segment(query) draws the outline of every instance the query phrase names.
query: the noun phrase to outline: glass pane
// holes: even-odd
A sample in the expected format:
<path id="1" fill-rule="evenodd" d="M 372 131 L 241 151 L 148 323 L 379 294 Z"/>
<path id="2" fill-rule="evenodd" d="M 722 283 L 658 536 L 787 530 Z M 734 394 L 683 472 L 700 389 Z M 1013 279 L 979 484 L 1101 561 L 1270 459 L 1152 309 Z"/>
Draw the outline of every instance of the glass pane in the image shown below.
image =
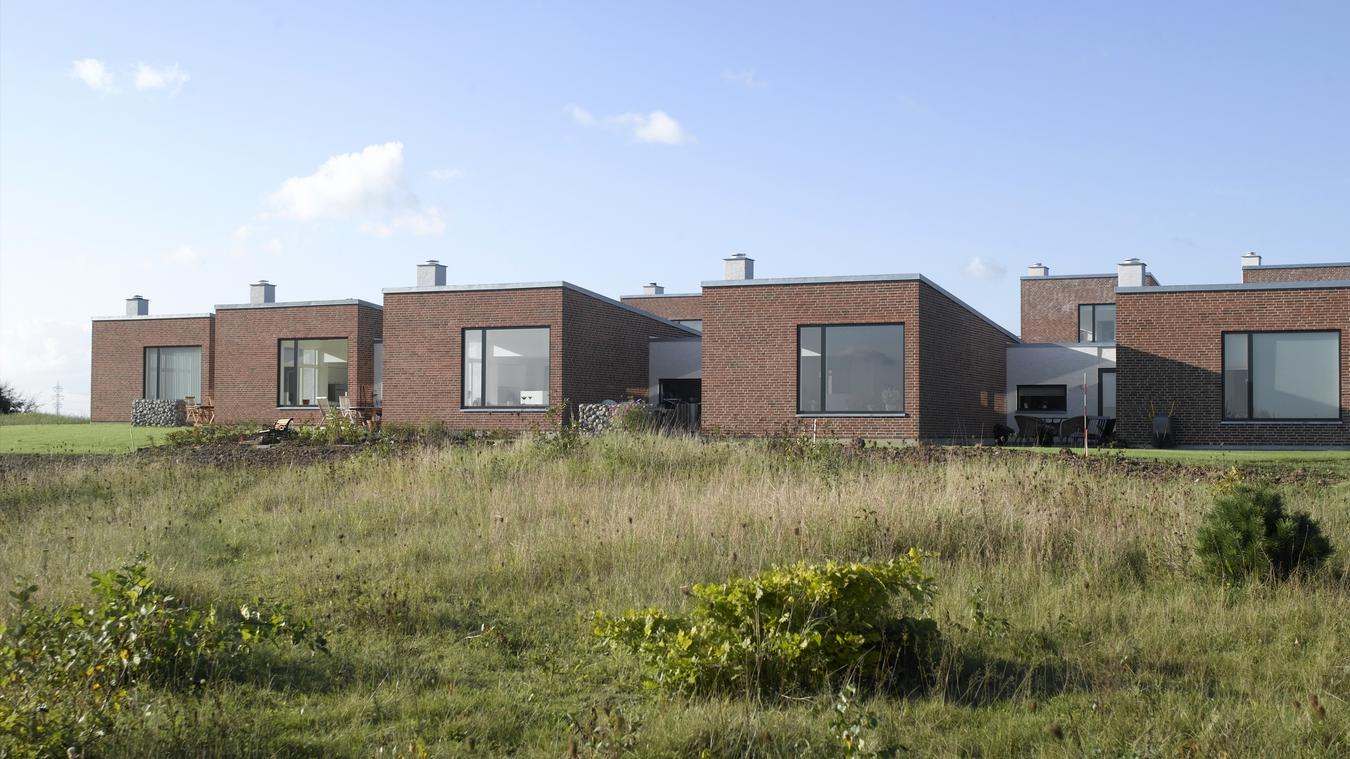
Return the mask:
<path id="1" fill-rule="evenodd" d="M 200 347 L 159 348 L 159 398 L 180 400 L 190 396 L 200 400 L 200 383 L 201 351 Z"/>
<path id="2" fill-rule="evenodd" d="M 1023 411 L 1042 412 L 1065 412 L 1067 407 L 1067 386 L 1018 386 L 1018 408 Z"/>
<path id="3" fill-rule="evenodd" d="M 1079 342 L 1092 342 L 1094 333 L 1093 305 L 1079 305 L 1079 312 L 1078 326 Z"/>
<path id="4" fill-rule="evenodd" d="M 1116 418 L 1116 372 L 1102 372 L 1100 376 L 1099 392 L 1100 396 L 1100 415 L 1109 418 Z"/>
<path id="5" fill-rule="evenodd" d="M 465 330 L 464 335 L 464 363 L 462 379 L 463 393 L 463 406 L 468 407 L 477 407 L 483 405 L 482 386 L 482 330 Z"/>
<path id="6" fill-rule="evenodd" d="M 702 320 L 675 320 L 676 323 L 681 325 L 702 332 Z"/>
<path id="7" fill-rule="evenodd" d="M 822 411 L 821 400 L 821 378 L 822 370 L 821 339 L 822 327 L 799 327 L 799 389 L 798 412 L 809 413 Z"/>
<path id="8" fill-rule="evenodd" d="M 1223 418 L 1228 419 L 1248 419 L 1248 382 L 1249 376 L 1248 333 L 1234 333 L 1223 335 Z"/>
<path id="9" fill-rule="evenodd" d="M 486 376 L 484 390 L 486 406 L 547 406 L 549 402 L 549 328 L 486 330 L 485 337 Z"/>
<path id="10" fill-rule="evenodd" d="M 868 413 L 899 412 L 903 410 L 903 327 L 899 325 L 861 325 L 857 326 L 832 326 L 825 328 L 824 340 L 825 382 L 825 412 Z"/>
<path id="11" fill-rule="evenodd" d="M 1094 307 L 1094 332 L 1093 341 L 1100 343 L 1115 342 L 1116 308 L 1113 304 L 1102 304 Z"/>
<path id="12" fill-rule="evenodd" d="M 297 394 L 295 364 L 295 352 L 294 341 L 287 340 L 280 343 L 279 357 L 278 394 L 278 406 L 290 406 L 297 405 Z"/>
<path id="13" fill-rule="evenodd" d="M 155 399 L 159 398 L 158 391 L 158 348 L 146 348 L 145 353 L 144 386 L 144 397 L 147 399 Z"/>
<path id="14" fill-rule="evenodd" d="M 374 369 L 373 405 L 377 407 L 382 407 L 382 402 L 383 363 L 384 357 L 384 347 L 382 341 L 376 341 L 374 345 L 373 355 Z"/>
<path id="15" fill-rule="evenodd" d="M 337 404 L 348 389 L 348 363 L 347 339 L 282 341 L 279 360 L 279 406 L 314 406 L 321 398 Z"/>
<path id="16" fill-rule="evenodd" d="M 1258 333 L 1252 335 L 1251 386 L 1253 419 L 1339 419 L 1339 374 L 1338 335 L 1334 333 Z"/>

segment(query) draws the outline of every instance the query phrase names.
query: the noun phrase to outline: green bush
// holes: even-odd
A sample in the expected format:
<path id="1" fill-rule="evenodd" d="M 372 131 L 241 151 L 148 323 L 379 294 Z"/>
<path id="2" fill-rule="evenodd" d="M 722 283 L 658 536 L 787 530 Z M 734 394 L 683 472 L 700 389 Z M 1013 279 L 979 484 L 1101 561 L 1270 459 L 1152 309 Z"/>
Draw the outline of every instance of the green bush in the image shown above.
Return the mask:
<path id="1" fill-rule="evenodd" d="M 66 756 L 68 748 L 80 756 L 111 730 L 116 715 L 127 706 L 135 686 L 147 684 L 187 689 L 205 682 L 261 644 L 288 643 L 326 652 L 326 641 L 308 621 L 290 618 L 283 609 L 263 602 L 240 608 L 237 618 L 224 619 L 213 609 L 194 609 L 155 588 L 140 558 L 121 568 L 91 575 L 95 603 L 52 610 L 39 607 L 31 599 L 37 588 L 31 584 L 11 593 L 11 613 L 7 624 L 0 624 L 0 737 L 4 738 L 0 756 Z"/>
<path id="2" fill-rule="evenodd" d="M 228 425 L 222 424 L 204 424 L 199 426 L 173 429 L 167 433 L 164 439 L 166 445 L 175 447 L 235 443 L 255 436 L 260 427 L 255 424 Z"/>
<path id="3" fill-rule="evenodd" d="M 1198 532 L 1196 554 L 1204 571 L 1211 576 L 1239 582 L 1253 575 L 1270 575 L 1285 579 L 1297 571 L 1314 569 L 1332 554 L 1333 548 L 1315 520 L 1305 513 L 1286 514 L 1280 495 L 1271 489 L 1243 484 L 1231 484 L 1219 490 L 1215 503 Z"/>
<path id="4" fill-rule="evenodd" d="M 330 410 L 325 418 L 324 424 L 319 426 L 302 426 L 298 428 L 297 439 L 302 445 L 332 445 L 360 443 L 367 438 L 367 430 L 363 425 L 351 420 L 337 408 Z"/>
<path id="5" fill-rule="evenodd" d="M 637 400 L 630 400 L 619 403 L 614 409 L 611 416 L 611 423 L 614 429 L 623 432 L 633 434 L 654 431 L 656 426 L 656 417 L 653 411 L 646 402 Z"/>
<path id="6" fill-rule="evenodd" d="M 598 611 L 594 633 L 614 647 L 634 653 L 646 669 L 651 684 L 687 694 L 723 692 L 784 695 L 830 687 L 851 678 L 881 686 L 913 674 L 937 642 L 937 627 L 925 617 L 935 591 L 933 580 L 922 572 L 920 553 L 912 548 L 908 555 L 888 562 L 804 564 L 774 568 L 749 578 L 733 578 L 722 584 L 697 584 L 691 589 L 697 605 L 688 615 L 676 616 L 659 609 L 630 610 L 615 618 Z"/>

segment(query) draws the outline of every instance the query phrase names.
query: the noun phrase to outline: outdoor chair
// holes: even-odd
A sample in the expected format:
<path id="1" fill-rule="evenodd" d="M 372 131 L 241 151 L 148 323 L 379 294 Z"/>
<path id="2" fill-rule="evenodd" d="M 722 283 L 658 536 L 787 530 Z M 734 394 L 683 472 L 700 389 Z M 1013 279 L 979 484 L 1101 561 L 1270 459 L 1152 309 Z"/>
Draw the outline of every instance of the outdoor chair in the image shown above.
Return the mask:
<path id="1" fill-rule="evenodd" d="M 322 397 L 317 399 L 317 404 L 321 412 L 323 420 L 326 421 L 329 417 L 332 409 L 331 402 L 326 398 Z"/>
<path id="2" fill-rule="evenodd" d="M 272 444 L 288 437 L 292 434 L 291 428 L 294 418 L 279 418 L 271 427 L 261 430 L 256 433 L 255 444 Z"/>
<path id="3" fill-rule="evenodd" d="M 1039 442 L 1039 433 L 1041 426 L 1041 421 L 1035 417 L 1023 415 L 1015 415 L 1014 420 L 1017 426 L 1017 430 L 1015 442 L 1031 445 Z"/>

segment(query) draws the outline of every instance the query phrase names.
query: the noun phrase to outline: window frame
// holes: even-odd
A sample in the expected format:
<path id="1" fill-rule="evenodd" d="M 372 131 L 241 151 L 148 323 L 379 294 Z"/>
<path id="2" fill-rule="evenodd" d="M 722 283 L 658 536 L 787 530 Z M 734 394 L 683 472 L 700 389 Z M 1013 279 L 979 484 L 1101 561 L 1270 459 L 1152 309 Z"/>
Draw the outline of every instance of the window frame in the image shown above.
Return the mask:
<path id="1" fill-rule="evenodd" d="M 1285 423 L 1340 424 L 1344 421 L 1342 372 L 1340 368 L 1342 361 L 1343 341 L 1340 329 L 1312 329 L 1250 330 L 1224 330 L 1220 332 L 1219 397 L 1220 424 L 1272 424 Z M 1252 336 L 1259 334 L 1336 334 L 1336 361 L 1338 369 L 1336 373 L 1336 399 L 1337 415 L 1333 417 L 1305 417 L 1257 418 L 1253 416 L 1254 406 L 1251 377 L 1255 373 Z M 1225 415 L 1224 403 L 1227 392 L 1227 335 L 1245 335 L 1248 366 L 1246 384 L 1246 416 L 1231 418 Z"/>
<path id="2" fill-rule="evenodd" d="M 552 406 L 553 394 L 551 386 L 553 378 L 553 363 L 552 326 L 547 324 L 498 327 L 462 327 L 461 332 L 459 409 L 464 412 L 477 413 L 505 411 L 510 412 L 546 412 Z M 548 366 L 547 370 L 549 402 L 542 405 L 486 405 L 486 371 L 487 367 L 486 344 L 486 331 L 497 331 L 532 330 L 542 329 L 547 330 Z M 465 368 L 467 356 L 467 332 L 482 332 L 484 354 L 480 371 L 480 383 L 484 404 L 473 406 L 465 404 Z"/>
<path id="3" fill-rule="evenodd" d="M 908 331 L 904 321 L 887 322 L 811 323 L 802 323 L 795 325 L 796 347 L 794 358 L 796 381 L 794 389 L 796 416 L 803 417 L 908 417 L 906 409 L 909 401 L 905 374 L 908 366 Z M 870 326 L 897 326 L 901 328 L 901 356 L 900 379 L 901 411 L 825 411 L 825 399 L 827 388 L 825 380 L 826 365 L 825 360 L 827 340 L 826 333 L 830 327 L 867 327 Z M 820 411 L 804 411 L 801 406 L 801 367 L 802 329 L 821 328 L 821 342 Z"/>
<path id="4" fill-rule="evenodd" d="M 348 375 L 350 379 L 350 368 L 353 362 L 351 356 L 353 338 L 346 336 L 330 336 L 328 337 L 286 337 L 277 339 L 275 355 L 277 359 L 274 372 L 275 384 L 274 400 L 277 409 L 286 410 L 319 410 L 317 399 L 313 405 L 281 405 L 281 392 L 282 388 L 281 375 L 281 352 L 282 344 L 288 342 L 338 340 L 348 341 Z M 348 391 L 349 397 L 351 392 L 351 383 L 347 382 Z"/>
<path id="5" fill-rule="evenodd" d="M 702 332 L 703 319 L 673 319 L 672 321 L 677 324 L 696 331 L 701 334 Z M 688 322 L 697 322 L 698 326 L 693 326 Z"/>
<path id="6" fill-rule="evenodd" d="M 1067 415 L 1068 397 L 1068 384 L 1020 384 L 1016 386 L 1017 413 L 1022 414 L 1060 414 Z M 1023 388 L 1047 388 L 1064 390 L 1064 405 L 1062 409 L 1056 410 L 1037 410 L 1023 409 L 1021 406 L 1021 396 Z"/>
<path id="7" fill-rule="evenodd" d="M 1103 378 L 1105 374 L 1117 375 L 1117 368 L 1098 368 L 1098 380 L 1097 387 L 1098 391 L 1097 408 L 1097 416 L 1105 418 L 1118 418 L 1118 384 L 1117 387 L 1117 404 L 1116 415 L 1112 417 L 1107 417 L 1104 413 L 1103 390 L 1104 385 Z"/>
<path id="8" fill-rule="evenodd" d="M 145 378 L 146 373 L 145 368 L 148 352 L 152 350 L 157 350 L 168 348 L 196 348 L 200 351 L 204 351 L 204 345 L 198 344 L 180 344 L 176 345 L 165 345 L 143 346 L 141 367 L 142 385 L 141 399 L 149 399 L 147 384 Z M 198 389 L 199 395 L 195 397 L 198 401 L 202 401 L 201 391 L 201 378 L 199 374 Z M 156 380 L 157 388 L 156 395 L 158 395 L 159 373 L 159 365 L 157 362 Z M 199 373 L 201 369 L 200 365 L 201 357 L 199 354 Z"/>
<path id="9" fill-rule="evenodd" d="M 1114 308 L 1118 305 L 1113 302 L 1095 302 L 1093 303 L 1079 303 L 1077 310 L 1077 319 L 1078 321 L 1076 333 L 1079 338 L 1078 343 L 1098 345 L 1103 344 L 1113 344 L 1116 342 L 1114 338 L 1109 341 L 1105 341 L 1097 340 L 1096 327 L 1097 322 L 1096 317 L 1096 308 L 1103 306 L 1110 306 Z M 1092 316 L 1091 320 L 1092 328 L 1092 339 L 1085 341 L 1081 339 L 1082 335 L 1082 314 L 1085 307 L 1092 309 Z"/>

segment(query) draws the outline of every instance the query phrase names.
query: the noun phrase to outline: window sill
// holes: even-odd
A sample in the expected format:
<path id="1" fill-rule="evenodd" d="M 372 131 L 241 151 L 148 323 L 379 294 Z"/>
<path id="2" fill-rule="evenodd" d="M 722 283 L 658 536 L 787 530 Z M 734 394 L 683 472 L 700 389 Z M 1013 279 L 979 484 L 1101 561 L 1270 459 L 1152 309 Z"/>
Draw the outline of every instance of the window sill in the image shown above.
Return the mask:
<path id="1" fill-rule="evenodd" d="M 1343 420 L 1337 419 L 1315 420 L 1288 420 L 1266 419 L 1258 419 L 1256 420 L 1224 420 L 1220 422 L 1221 426 L 1227 425 L 1238 426 L 1267 425 L 1325 426 L 1339 426 L 1343 424 Z"/>
<path id="2" fill-rule="evenodd" d="M 794 416 L 798 418 L 904 418 L 910 416 L 906 413 L 902 412 L 824 412 L 820 413 L 798 413 Z"/>
<path id="3" fill-rule="evenodd" d="M 275 408 L 279 411 L 314 411 L 319 412 L 323 410 L 317 405 L 300 405 L 298 406 L 279 406 Z M 338 408 L 335 404 L 332 408 L 336 409 Z"/>
<path id="4" fill-rule="evenodd" d="M 549 407 L 544 406 L 540 407 L 461 407 L 459 410 L 466 413 L 498 413 L 502 412 L 513 413 L 543 413 L 549 411 Z"/>

